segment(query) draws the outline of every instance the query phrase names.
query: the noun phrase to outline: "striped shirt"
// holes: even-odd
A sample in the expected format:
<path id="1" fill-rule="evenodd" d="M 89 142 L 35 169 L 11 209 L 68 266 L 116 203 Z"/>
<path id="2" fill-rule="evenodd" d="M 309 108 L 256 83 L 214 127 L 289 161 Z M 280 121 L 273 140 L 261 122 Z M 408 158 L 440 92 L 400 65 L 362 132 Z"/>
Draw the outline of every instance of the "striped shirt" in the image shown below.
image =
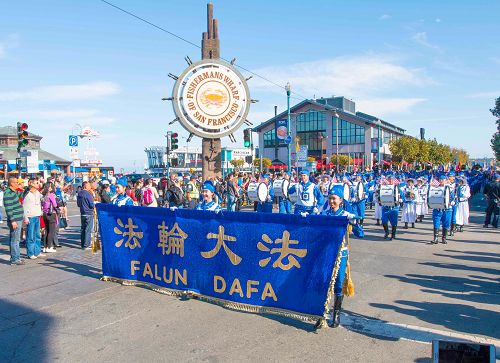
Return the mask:
<path id="1" fill-rule="evenodd" d="M 4 193 L 3 202 L 4 200 L 4 205 L 8 221 L 12 222 L 16 222 L 24 220 L 24 210 L 20 200 L 22 193 L 17 191 L 12 191 L 12 188 L 7 188 Z"/>

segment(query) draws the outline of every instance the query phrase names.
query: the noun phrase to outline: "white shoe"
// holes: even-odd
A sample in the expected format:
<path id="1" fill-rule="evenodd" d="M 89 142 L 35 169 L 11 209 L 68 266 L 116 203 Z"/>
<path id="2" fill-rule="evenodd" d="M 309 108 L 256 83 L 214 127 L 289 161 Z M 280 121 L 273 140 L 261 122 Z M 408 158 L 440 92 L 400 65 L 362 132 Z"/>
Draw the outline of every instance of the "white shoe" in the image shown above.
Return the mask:
<path id="1" fill-rule="evenodd" d="M 37 256 L 36 256 L 32 255 L 34 256 L 29 256 L 29 259 L 37 259 Z"/>
<path id="2" fill-rule="evenodd" d="M 46 248 L 44 246 L 42 249 L 42 253 L 45 253 L 46 252 Z"/>
<path id="3" fill-rule="evenodd" d="M 52 253 L 56 252 L 56 249 L 52 247 L 48 248 L 46 248 L 45 252 L 48 253 Z"/>

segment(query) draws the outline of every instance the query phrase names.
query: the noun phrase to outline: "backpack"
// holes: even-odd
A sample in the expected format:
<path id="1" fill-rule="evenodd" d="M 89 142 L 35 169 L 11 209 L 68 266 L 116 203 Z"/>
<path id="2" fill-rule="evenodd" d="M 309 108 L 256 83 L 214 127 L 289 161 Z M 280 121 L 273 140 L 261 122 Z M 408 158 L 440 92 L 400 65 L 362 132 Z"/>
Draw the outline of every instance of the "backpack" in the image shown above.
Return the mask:
<path id="1" fill-rule="evenodd" d="M 153 203 L 153 190 L 152 192 L 151 188 L 145 188 L 145 189 L 142 196 L 142 200 L 145 205 L 149 205 Z"/>
<path id="2" fill-rule="evenodd" d="M 181 189 L 175 186 L 173 186 L 170 190 L 173 202 L 176 204 L 174 205 L 182 205 L 184 202 L 184 196 Z"/>

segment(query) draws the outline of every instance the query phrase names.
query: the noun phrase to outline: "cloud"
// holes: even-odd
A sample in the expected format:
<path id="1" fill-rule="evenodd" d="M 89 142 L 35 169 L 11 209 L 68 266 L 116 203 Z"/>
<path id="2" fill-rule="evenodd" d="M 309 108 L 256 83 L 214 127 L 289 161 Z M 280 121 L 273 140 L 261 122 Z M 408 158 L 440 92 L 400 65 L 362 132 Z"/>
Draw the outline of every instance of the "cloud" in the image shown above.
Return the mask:
<path id="1" fill-rule="evenodd" d="M 380 20 L 386 20 L 390 18 L 391 16 L 387 14 L 384 14 L 380 16 L 379 19 Z"/>
<path id="2" fill-rule="evenodd" d="M 432 44 L 428 41 L 427 33 L 425 32 L 419 32 L 415 34 L 414 34 L 412 38 L 415 42 L 421 45 L 430 49 L 439 50 L 440 50 L 440 47 L 436 45 Z"/>
<path id="3" fill-rule="evenodd" d="M 490 60 L 495 63 L 500 65 L 500 57 L 491 57 Z"/>
<path id="4" fill-rule="evenodd" d="M 117 94 L 120 90 L 119 86 L 113 82 L 101 81 L 72 85 L 57 85 L 35 88 L 24 91 L 16 91 L 0 92 L 0 101 L 8 102 L 11 101 L 47 101 L 45 102 L 76 100 L 93 99 Z"/>
<path id="5" fill-rule="evenodd" d="M 495 98 L 500 97 L 500 90 L 496 90 L 498 91 L 492 91 L 480 92 L 471 94 L 464 96 L 467 98 Z"/>
<path id="6" fill-rule="evenodd" d="M 4 38 L 0 40 L 0 59 L 5 58 L 7 54 L 7 49 L 13 48 L 18 46 L 19 42 L 19 38 L 18 34 L 13 33 L 8 35 Z"/>
<path id="7" fill-rule="evenodd" d="M 0 120 L 5 119 L 5 120 L 14 119 L 23 120 L 30 122 L 42 121 L 46 125 L 52 125 L 55 127 L 60 127 L 61 121 L 65 121 L 67 129 L 71 128 L 76 122 L 83 126 L 87 125 L 92 126 L 100 126 L 114 124 L 117 120 L 114 118 L 101 115 L 99 110 L 93 109 L 86 109 L 62 110 L 56 109 L 54 110 L 30 110 L 14 111 L 0 114 Z"/>
<path id="8" fill-rule="evenodd" d="M 436 23 L 440 23 L 442 20 L 440 18 L 436 18 L 435 21 Z"/>
<path id="9" fill-rule="evenodd" d="M 422 102 L 427 100 L 423 98 L 372 98 L 370 99 L 362 99 L 356 101 L 356 109 L 362 112 L 383 117 L 390 115 L 404 113 L 410 111 L 411 108 L 417 105 Z"/>
<path id="10" fill-rule="evenodd" d="M 409 85 L 420 86 L 434 83 L 431 79 L 421 74 L 420 70 L 412 69 L 396 64 L 388 57 L 372 55 L 353 57 L 340 57 L 331 59 L 285 65 L 266 67 L 254 71 L 259 74 L 280 84 L 290 83 L 292 87 L 292 95 L 310 97 L 314 95 L 318 96 L 329 96 L 333 94 L 360 97 L 376 94 L 384 90 L 393 90 L 400 87 Z M 277 87 L 255 76 L 250 83 L 251 89 L 266 90 L 277 92 L 284 92 Z"/>

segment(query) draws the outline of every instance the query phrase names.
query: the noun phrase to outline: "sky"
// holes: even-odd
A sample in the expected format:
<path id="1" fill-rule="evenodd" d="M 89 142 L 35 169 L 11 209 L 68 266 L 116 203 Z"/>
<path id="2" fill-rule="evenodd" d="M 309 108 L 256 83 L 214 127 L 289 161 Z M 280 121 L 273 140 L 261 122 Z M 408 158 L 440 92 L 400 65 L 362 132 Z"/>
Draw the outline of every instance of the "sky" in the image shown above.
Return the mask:
<path id="1" fill-rule="evenodd" d="M 282 112 L 286 107 L 286 91 L 274 84 L 292 84 L 292 105 L 306 98 L 344 96 L 356 102 L 356 110 L 374 115 L 407 130 L 407 134 L 417 136 L 421 127 L 426 128 L 426 137 L 467 150 L 472 157 L 493 156 L 489 141 L 495 130 L 495 119 L 489 111 L 500 92 L 500 1 L 428 0 L 412 1 L 255 1 L 214 0 L 214 14 L 219 22 L 221 56 L 268 79 L 271 83 L 254 76 L 249 82 L 251 97 L 260 101 L 251 105 L 249 119 L 255 126 L 274 116 L 274 104 Z M 200 49 L 119 11 L 100 0 L 71 1 L 55 0 L 37 1 L 20 0 L 3 3 L 0 7 L 0 126 L 14 125 L 19 121 L 28 122 L 30 132 L 43 136 L 41 148 L 69 159 L 68 137 L 77 125 L 94 127 L 102 136 L 93 143 L 104 163 L 126 171 L 141 170 L 146 162 L 145 147 L 166 144 L 165 133 L 170 130 L 180 133 L 180 145 L 185 147 L 188 134 L 179 124 L 167 125 L 174 117 L 171 102 L 160 100 L 171 95 L 174 82 L 167 73 L 179 74 L 186 68 L 185 55 L 196 61 L 202 57 Z M 198 45 L 206 28 L 206 1 L 108 0 L 114 4 Z M 241 130 L 236 133 L 236 144 L 224 137 L 222 145 L 242 147 L 243 139 Z M 188 146 L 200 146 L 201 141 L 195 137 Z"/>

